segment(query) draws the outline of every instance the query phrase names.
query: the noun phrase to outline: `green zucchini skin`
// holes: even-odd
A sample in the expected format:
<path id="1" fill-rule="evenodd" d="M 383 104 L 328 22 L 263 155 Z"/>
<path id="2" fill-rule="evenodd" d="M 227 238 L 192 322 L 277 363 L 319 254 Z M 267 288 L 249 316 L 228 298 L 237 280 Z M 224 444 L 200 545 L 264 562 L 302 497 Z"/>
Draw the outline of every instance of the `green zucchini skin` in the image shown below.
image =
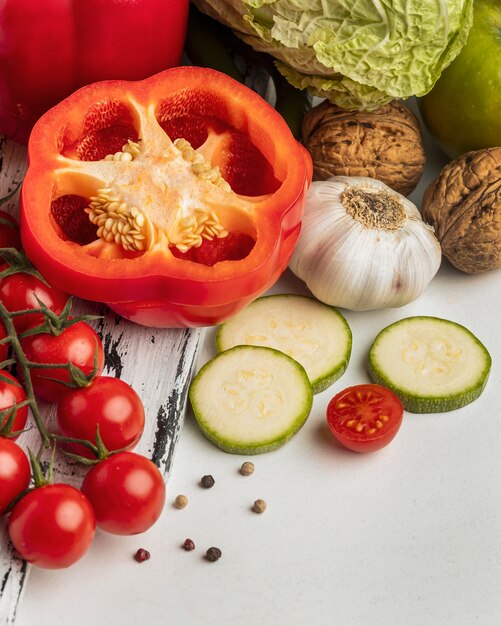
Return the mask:
<path id="1" fill-rule="evenodd" d="M 273 307 L 277 303 L 286 312 L 292 309 L 298 310 L 303 306 L 311 306 L 312 308 L 308 310 L 308 314 L 312 320 L 316 308 L 323 313 L 327 312 L 341 329 L 340 338 L 345 343 L 343 356 L 329 366 L 328 370 L 310 378 L 314 394 L 318 394 L 328 388 L 344 374 L 348 366 L 352 350 L 352 333 L 348 323 L 344 316 L 334 307 L 320 302 L 313 297 L 293 294 L 275 294 L 263 296 L 253 301 L 247 308 L 232 319 L 222 324 L 218 329 L 216 335 L 216 348 L 220 353 L 229 347 L 226 338 L 228 328 L 238 324 L 242 329 L 245 323 L 241 321 L 249 311 L 255 312 L 255 319 L 259 316 L 260 309 Z M 301 363 L 300 358 L 290 352 L 277 340 L 271 347 L 284 352 Z M 260 345 L 253 342 L 244 345 Z M 308 366 L 303 363 L 308 373 Z M 267 332 L 266 328 L 262 329 Z"/>
<path id="2" fill-rule="evenodd" d="M 273 451 L 285 445 L 302 427 L 310 414 L 313 402 L 313 390 L 305 370 L 298 362 L 280 351 L 267 347 L 245 346 L 239 345 L 225 351 L 212 358 L 203 366 L 192 381 L 189 391 L 189 397 L 194 416 L 204 436 L 223 451 L 230 454 L 249 455 L 255 455 Z M 228 438 L 215 427 L 207 418 L 202 403 L 207 391 L 204 380 L 205 376 L 216 360 L 227 359 L 234 359 L 237 364 L 241 355 L 250 351 L 258 364 L 261 355 L 272 356 L 292 368 L 296 377 L 295 383 L 304 391 L 302 403 L 288 428 L 282 431 L 275 436 L 266 438 L 260 441 L 247 441 L 232 437 Z M 221 406 L 221 412 L 225 408 Z"/>
<path id="3" fill-rule="evenodd" d="M 455 322 L 441 318 L 430 316 L 415 316 L 400 320 L 382 329 L 375 339 L 369 351 L 368 360 L 368 372 L 372 381 L 390 388 L 400 399 L 404 407 L 408 412 L 421 414 L 446 412 L 462 408 L 477 399 L 483 393 L 489 377 L 492 361 L 491 355 L 481 341 L 468 329 L 464 326 Z M 446 393 L 442 395 L 434 395 L 417 394 L 397 384 L 382 370 L 381 365 L 376 358 L 375 353 L 379 346 L 389 335 L 404 324 L 411 324 L 415 322 L 430 322 L 437 325 L 449 325 L 458 330 L 475 345 L 483 360 L 483 367 L 473 377 L 471 384 L 456 393 Z"/>

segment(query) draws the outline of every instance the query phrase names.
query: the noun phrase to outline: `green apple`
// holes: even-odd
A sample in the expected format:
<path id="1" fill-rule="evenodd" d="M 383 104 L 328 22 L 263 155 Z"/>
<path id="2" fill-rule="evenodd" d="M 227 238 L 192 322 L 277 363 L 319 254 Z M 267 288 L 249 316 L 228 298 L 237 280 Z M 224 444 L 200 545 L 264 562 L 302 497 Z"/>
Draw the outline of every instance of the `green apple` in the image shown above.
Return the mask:
<path id="1" fill-rule="evenodd" d="M 420 100 L 420 108 L 425 124 L 435 137 L 446 154 L 452 158 L 469 151 L 487 147 L 501 146 L 501 0 L 475 0 L 473 23 L 466 43 L 458 56 L 443 73 L 431 91 Z"/>

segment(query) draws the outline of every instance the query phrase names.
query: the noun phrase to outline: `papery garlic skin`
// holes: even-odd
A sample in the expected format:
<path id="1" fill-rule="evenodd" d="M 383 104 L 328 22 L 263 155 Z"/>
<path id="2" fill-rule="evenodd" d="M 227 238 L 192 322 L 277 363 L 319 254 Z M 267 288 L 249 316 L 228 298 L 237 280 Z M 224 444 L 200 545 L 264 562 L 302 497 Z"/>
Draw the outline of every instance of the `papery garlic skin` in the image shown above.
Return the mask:
<path id="1" fill-rule="evenodd" d="M 432 230 L 422 219 L 419 211 L 413 203 L 378 180 L 364 177 L 338 177 L 312 183 L 308 195 L 300 235 L 289 265 L 291 271 L 303 281 L 315 297 L 326 304 L 357 311 L 403 306 L 421 295 L 440 267 L 441 259 L 441 247 Z M 356 197 L 358 193 L 372 199 L 381 198 L 395 209 L 388 219 L 381 207 L 372 211 L 364 224 L 347 210 L 347 198 L 351 193 Z"/>

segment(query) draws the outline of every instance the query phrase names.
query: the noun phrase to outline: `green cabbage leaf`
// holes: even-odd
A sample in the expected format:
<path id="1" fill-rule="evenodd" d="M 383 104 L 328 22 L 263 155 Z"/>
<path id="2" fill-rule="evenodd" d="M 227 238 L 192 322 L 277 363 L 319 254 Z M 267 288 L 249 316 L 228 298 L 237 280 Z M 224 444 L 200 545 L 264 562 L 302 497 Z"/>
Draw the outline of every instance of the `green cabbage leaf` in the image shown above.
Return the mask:
<path id="1" fill-rule="evenodd" d="M 232 29 L 242 39 L 256 50 L 267 53 L 274 57 L 277 68 L 290 83 L 301 89 L 309 89 L 313 94 L 324 97 L 346 109 L 374 109 L 396 98 L 406 98 L 413 95 L 421 96 L 430 91 L 443 70 L 458 55 L 467 38 L 473 15 L 473 0 L 191 0 L 200 10 Z"/>

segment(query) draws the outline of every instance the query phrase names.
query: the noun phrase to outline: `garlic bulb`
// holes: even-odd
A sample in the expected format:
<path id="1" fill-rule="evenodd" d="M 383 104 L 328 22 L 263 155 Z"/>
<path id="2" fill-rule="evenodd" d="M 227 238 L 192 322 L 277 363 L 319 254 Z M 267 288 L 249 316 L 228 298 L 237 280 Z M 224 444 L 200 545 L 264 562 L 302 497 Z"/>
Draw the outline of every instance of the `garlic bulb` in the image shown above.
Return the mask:
<path id="1" fill-rule="evenodd" d="M 379 181 L 371 178 L 340 176 L 312 183 L 308 194 L 300 236 L 289 265 L 293 273 L 304 281 L 314 297 L 327 304 L 353 310 L 366 310 L 405 305 L 418 297 L 425 289 L 438 270 L 441 262 L 441 248 L 431 228 L 424 223 L 416 206 L 406 198 Z"/>

